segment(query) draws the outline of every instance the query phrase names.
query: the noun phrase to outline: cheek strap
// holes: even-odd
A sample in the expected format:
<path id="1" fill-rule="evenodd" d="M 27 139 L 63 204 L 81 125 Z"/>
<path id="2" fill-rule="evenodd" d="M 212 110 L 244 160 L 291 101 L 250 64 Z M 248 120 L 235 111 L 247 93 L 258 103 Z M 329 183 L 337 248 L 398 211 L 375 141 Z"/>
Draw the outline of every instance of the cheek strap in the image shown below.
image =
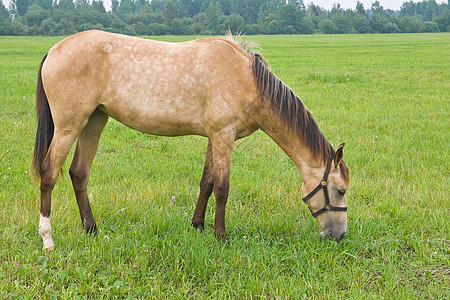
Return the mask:
<path id="1" fill-rule="evenodd" d="M 311 198 L 319 191 L 323 188 L 325 199 L 325 206 L 314 213 L 309 206 L 308 206 L 314 218 L 321 214 L 327 211 L 347 211 L 347 207 L 336 207 L 331 205 L 330 203 L 328 191 L 327 186 L 328 185 L 327 181 L 330 169 L 330 163 L 332 162 L 329 162 L 326 167 L 326 169 L 323 178 L 316 188 L 303 198 L 303 200 L 307 205 L 307 201 Z"/>

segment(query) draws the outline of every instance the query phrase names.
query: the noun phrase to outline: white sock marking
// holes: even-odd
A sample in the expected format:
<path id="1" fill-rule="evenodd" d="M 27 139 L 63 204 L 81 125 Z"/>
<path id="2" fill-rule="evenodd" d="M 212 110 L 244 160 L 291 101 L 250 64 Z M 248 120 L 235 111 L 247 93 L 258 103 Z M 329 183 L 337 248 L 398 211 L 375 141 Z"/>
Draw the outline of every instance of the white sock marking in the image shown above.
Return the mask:
<path id="1" fill-rule="evenodd" d="M 43 250 L 53 250 L 53 246 L 54 244 L 52 238 L 52 229 L 50 221 L 50 217 L 44 217 L 41 213 L 40 217 L 39 228 L 39 233 L 43 240 Z"/>

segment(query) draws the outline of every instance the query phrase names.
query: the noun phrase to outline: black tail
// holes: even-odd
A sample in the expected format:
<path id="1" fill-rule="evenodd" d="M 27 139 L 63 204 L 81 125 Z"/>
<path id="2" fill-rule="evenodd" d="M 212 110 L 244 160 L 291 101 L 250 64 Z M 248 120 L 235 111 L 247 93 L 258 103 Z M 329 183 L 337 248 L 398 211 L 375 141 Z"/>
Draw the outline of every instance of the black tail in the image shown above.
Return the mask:
<path id="1" fill-rule="evenodd" d="M 54 132 L 54 125 L 53 120 L 45 91 L 43 86 L 41 74 L 42 72 L 42 67 L 47 57 L 47 53 L 42 60 L 40 66 L 38 74 L 38 79 L 36 93 L 36 107 L 38 122 L 35 145 L 31 167 L 31 171 L 34 176 L 35 180 L 38 181 L 40 177 L 40 173 L 42 164 L 46 156 L 52 140 Z"/>

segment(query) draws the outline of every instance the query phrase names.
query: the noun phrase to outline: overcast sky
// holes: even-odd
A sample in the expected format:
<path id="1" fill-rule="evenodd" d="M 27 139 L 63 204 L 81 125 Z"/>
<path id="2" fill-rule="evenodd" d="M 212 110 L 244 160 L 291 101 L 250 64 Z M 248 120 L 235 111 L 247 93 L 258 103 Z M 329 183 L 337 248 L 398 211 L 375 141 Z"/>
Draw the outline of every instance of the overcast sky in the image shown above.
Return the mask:
<path id="1" fill-rule="evenodd" d="M 312 2 L 316 5 L 318 5 L 326 9 L 331 9 L 334 3 L 340 3 L 342 9 L 346 9 L 350 9 L 349 8 L 354 10 L 356 7 L 357 0 L 304 0 L 305 6 Z M 385 9 L 399 10 L 402 3 L 410 1 L 408 0 L 378 0 Z M 372 3 L 377 0 L 360 0 L 363 4 L 366 9 L 370 9 Z M 111 3 L 111 0 L 103 0 L 105 6 L 109 11 Z M 4 5 L 8 8 L 10 0 L 0 0 L 3 1 Z M 440 3 L 444 2 L 444 0 L 438 0 L 435 2 Z M 413 0 L 413 2 L 420 2 L 417 0 Z"/>

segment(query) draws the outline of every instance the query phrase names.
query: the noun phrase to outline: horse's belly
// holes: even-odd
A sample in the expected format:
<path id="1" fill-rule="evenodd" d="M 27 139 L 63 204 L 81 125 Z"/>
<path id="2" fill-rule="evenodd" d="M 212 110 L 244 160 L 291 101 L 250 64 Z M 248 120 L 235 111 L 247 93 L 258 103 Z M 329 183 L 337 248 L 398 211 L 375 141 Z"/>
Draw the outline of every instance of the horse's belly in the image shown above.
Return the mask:
<path id="1" fill-rule="evenodd" d="M 195 109 L 182 106 L 170 105 L 170 103 L 151 103 L 151 101 L 145 101 L 140 105 L 136 105 L 136 101 L 116 103 L 112 105 L 106 103 L 99 108 L 118 121 L 129 127 L 142 132 L 155 135 L 170 136 L 193 135 L 206 135 L 201 114 L 199 114 L 199 109 Z"/>

